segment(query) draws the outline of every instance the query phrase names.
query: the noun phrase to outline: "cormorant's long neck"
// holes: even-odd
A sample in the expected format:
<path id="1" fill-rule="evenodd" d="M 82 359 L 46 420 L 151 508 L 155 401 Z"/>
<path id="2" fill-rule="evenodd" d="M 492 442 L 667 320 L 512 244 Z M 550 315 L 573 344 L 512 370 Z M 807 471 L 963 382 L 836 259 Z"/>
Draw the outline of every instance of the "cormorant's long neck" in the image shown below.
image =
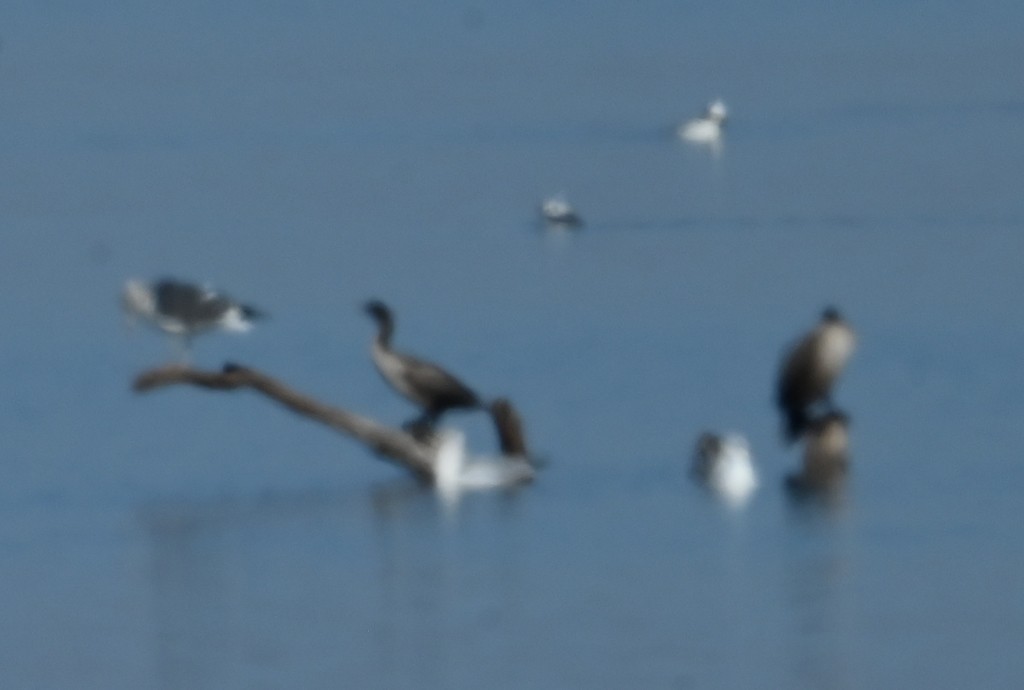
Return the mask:
<path id="1" fill-rule="evenodd" d="M 393 320 L 389 313 L 378 318 L 378 331 L 376 339 L 379 346 L 385 350 L 389 350 L 394 327 Z"/>

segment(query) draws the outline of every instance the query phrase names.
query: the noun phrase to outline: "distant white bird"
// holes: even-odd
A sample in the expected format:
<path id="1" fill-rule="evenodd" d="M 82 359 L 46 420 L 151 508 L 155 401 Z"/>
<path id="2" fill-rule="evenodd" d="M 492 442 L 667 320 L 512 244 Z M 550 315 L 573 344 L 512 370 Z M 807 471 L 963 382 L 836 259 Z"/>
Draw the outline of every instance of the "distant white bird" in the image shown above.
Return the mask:
<path id="1" fill-rule="evenodd" d="M 739 434 L 727 434 L 723 436 L 706 432 L 699 437 L 693 457 L 692 474 L 695 479 L 706 486 L 730 504 L 737 507 L 743 504 L 760 485 L 747 440 Z"/>
<path id="2" fill-rule="evenodd" d="M 583 221 L 567 199 L 564 194 L 558 194 L 547 198 L 541 203 L 541 214 L 546 222 L 553 226 L 564 227 L 579 227 L 583 225 Z"/>
<path id="3" fill-rule="evenodd" d="M 195 335 L 206 331 L 218 329 L 240 333 L 247 332 L 252 328 L 254 320 L 265 317 L 263 312 L 255 308 L 238 302 L 209 288 L 166 278 L 150 283 L 135 279 L 126 280 L 122 294 L 122 306 L 131 319 L 139 317 L 174 337 L 180 358 L 187 358 L 190 342 Z"/>
<path id="4" fill-rule="evenodd" d="M 681 124 L 678 129 L 678 135 L 683 139 L 692 143 L 709 144 L 718 144 L 721 140 L 725 123 L 728 118 L 728 110 L 723 100 L 717 99 L 709 104 L 701 116 L 687 121 Z"/>
<path id="5" fill-rule="evenodd" d="M 464 432 L 455 429 L 445 428 L 436 432 L 436 447 L 434 480 L 436 489 L 445 501 L 450 504 L 455 503 L 462 492 L 514 487 L 532 481 L 535 476 L 535 469 L 528 458 L 519 456 L 471 457 L 466 452 Z"/>

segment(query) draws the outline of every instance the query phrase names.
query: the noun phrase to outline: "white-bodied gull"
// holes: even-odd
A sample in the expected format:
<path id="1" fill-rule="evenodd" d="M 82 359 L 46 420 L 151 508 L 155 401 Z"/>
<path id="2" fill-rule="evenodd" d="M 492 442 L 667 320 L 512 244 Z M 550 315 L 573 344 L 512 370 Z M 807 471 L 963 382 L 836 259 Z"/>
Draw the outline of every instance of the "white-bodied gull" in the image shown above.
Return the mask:
<path id="1" fill-rule="evenodd" d="M 250 331 L 253 320 L 266 316 L 259 309 L 238 302 L 212 289 L 168 278 L 164 278 L 151 283 L 135 279 L 126 281 L 122 294 L 122 306 L 131 318 L 139 317 L 175 338 L 179 355 L 183 358 L 187 358 L 190 341 L 197 334 L 216 329 L 240 333 Z"/>
<path id="2" fill-rule="evenodd" d="M 583 220 L 569 202 L 564 194 L 559 193 L 543 200 L 540 210 L 543 218 L 550 226 L 568 228 L 579 227 L 583 226 Z"/>
<path id="3" fill-rule="evenodd" d="M 435 435 L 436 448 L 434 482 L 436 490 L 447 505 L 455 507 L 462 492 L 512 488 L 532 481 L 537 473 L 527 457 L 503 455 L 493 457 L 469 456 L 465 446 L 465 434 L 458 429 L 442 428 Z"/>
<path id="4" fill-rule="evenodd" d="M 678 129 L 678 135 L 683 139 L 692 143 L 716 145 L 721 141 L 724 125 L 728 117 L 728 110 L 723 100 L 717 99 L 709 104 L 701 116 L 687 121 L 680 125 Z"/>

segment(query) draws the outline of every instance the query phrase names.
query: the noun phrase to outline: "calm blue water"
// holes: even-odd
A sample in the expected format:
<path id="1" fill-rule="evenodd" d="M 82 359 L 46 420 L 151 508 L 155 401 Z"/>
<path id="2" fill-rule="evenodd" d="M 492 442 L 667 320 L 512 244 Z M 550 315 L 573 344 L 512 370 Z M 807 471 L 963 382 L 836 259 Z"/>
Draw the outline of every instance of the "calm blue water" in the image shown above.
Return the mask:
<path id="1" fill-rule="evenodd" d="M 5 687 L 202 688 L 717 688 L 1013 687 L 1024 682 L 1024 531 L 1021 526 L 1024 299 L 1024 93 L 1020 3 L 811 4 L 553 3 L 152 3 L 8 2 L 0 8 L 0 360 L 4 373 L 0 413 L 0 680 Z M 412 411 L 378 380 L 367 351 L 372 329 L 359 304 L 379 296 L 397 309 L 398 344 L 448 364 L 488 395 L 508 395 L 522 411 L 531 444 L 551 461 L 536 484 L 516 493 L 467 495 L 455 511 L 356 444 L 251 396 L 181 388 L 135 397 L 131 377 L 170 355 L 163 337 L 125 330 L 115 299 L 124 278 L 168 274 L 212 282 L 269 310 L 274 318 L 249 337 L 210 336 L 196 344 L 196 363 L 214 368 L 227 358 L 260 367 L 325 400 L 397 423 Z M 780 446 L 771 390 L 780 353 L 833 302 L 860 331 L 860 347 L 835 396 L 853 417 L 853 478 L 840 507 L 799 510 L 779 490 L 800 452 Z M 764 485 L 743 512 L 729 512 L 686 479 L 690 448 L 702 429 L 740 430 L 751 440 Z M 674 141 L 673 128 L 721 95 L 734 114 L 721 156 Z M 540 198 L 563 190 L 589 222 L 579 234 L 544 232 L 535 219 Z M 494 444 L 483 420 L 455 416 L 480 453 Z"/>

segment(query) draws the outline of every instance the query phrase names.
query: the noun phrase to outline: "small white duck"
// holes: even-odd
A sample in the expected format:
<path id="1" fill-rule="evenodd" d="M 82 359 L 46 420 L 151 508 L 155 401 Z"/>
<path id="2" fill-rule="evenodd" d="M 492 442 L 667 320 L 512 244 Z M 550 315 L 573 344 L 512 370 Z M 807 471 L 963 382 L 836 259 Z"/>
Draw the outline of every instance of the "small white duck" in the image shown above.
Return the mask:
<path id="1" fill-rule="evenodd" d="M 693 459 L 692 472 L 694 479 L 706 486 L 731 506 L 740 507 L 748 500 L 760 484 L 747 440 L 741 435 L 733 433 L 720 435 L 704 432 L 698 439 Z"/>
<path id="2" fill-rule="evenodd" d="M 678 135 L 683 139 L 692 143 L 705 144 L 719 144 L 722 138 L 725 123 L 728 118 L 728 110 L 724 102 L 720 99 L 716 99 L 709 104 L 701 116 L 687 121 L 681 124 L 678 129 Z"/>
<path id="3" fill-rule="evenodd" d="M 541 205 L 541 214 L 545 221 L 552 226 L 563 227 L 567 228 L 574 227 L 579 227 L 583 225 L 583 220 L 578 214 L 569 202 L 564 194 L 560 193 L 544 199 Z"/>
<path id="4" fill-rule="evenodd" d="M 470 457 L 465 446 L 465 434 L 458 429 L 444 428 L 436 432 L 436 450 L 434 472 L 434 485 L 444 502 L 450 505 L 456 504 L 462 492 L 507 488 L 511 488 L 532 481 L 536 473 L 534 466 L 526 457 L 502 455 L 494 457 Z"/>

